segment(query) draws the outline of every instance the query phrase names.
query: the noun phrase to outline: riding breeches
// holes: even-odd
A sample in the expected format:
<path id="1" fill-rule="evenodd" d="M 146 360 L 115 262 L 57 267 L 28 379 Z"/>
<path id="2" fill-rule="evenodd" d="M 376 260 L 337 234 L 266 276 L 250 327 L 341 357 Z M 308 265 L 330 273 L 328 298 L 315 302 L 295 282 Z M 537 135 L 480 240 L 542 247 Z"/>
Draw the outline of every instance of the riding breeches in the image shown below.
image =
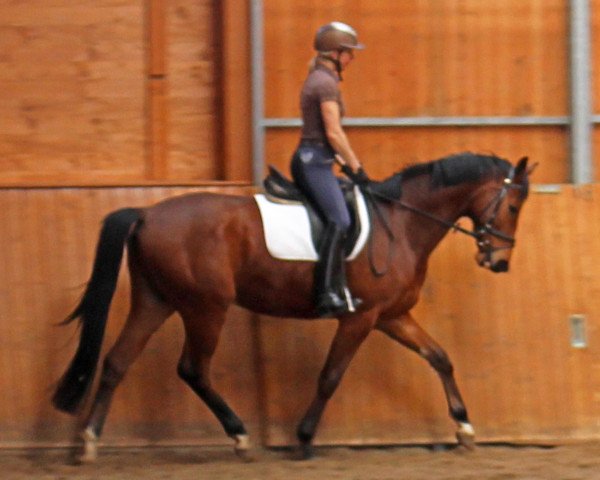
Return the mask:
<path id="1" fill-rule="evenodd" d="M 350 228 L 351 219 L 339 183 L 332 170 L 333 156 L 328 148 L 318 145 L 300 145 L 292 157 L 291 166 L 291 171 L 294 181 L 301 190 L 317 208 L 327 223 L 334 224 L 345 232 Z"/>

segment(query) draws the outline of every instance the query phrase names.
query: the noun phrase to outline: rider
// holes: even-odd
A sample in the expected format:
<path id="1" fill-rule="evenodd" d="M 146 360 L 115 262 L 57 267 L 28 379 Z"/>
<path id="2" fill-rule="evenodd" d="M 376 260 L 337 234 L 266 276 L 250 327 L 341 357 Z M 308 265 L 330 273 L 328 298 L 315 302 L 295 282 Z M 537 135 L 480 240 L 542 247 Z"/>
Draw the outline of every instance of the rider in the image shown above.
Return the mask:
<path id="1" fill-rule="evenodd" d="M 319 249 L 319 260 L 315 268 L 315 291 L 317 312 L 322 316 L 334 315 L 351 311 L 363 301 L 351 297 L 346 287 L 343 242 L 351 222 L 341 189 L 331 167 L 335 160 L 342 166 L 342 171 L 358 184 L 369 181 L 341 125 L 344 108 L 338 84 L 341 79 L 341 74 L 353 59 L 354 51 L 365 48 L 358 41 L 356 30 L 342 22 L 332 22 L 318 28 L 314 40 L 314 48 L 317 52 L 311 63 L 308 75 L 302 87 L 300 99 L 303 123 L 300 142 L 291 160 L 291 172 L 296 184 L 317 208 L 326 222 L 326 231 Z"/>

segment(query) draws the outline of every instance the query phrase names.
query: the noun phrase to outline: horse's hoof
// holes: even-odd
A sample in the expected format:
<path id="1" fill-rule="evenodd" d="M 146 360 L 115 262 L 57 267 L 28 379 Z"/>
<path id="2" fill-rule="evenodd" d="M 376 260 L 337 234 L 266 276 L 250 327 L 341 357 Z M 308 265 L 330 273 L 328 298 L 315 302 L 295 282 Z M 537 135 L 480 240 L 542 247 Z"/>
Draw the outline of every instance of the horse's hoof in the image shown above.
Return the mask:
<path id="1" fill-rule="evenodd" d="M 84 450 L 81 454 L 77 456 L 75 460 L 77 465 L 83 465 L 95 463 L 97 459 L 97 453 L 88 451 L 88 449 L 84 449 Z"/>
<path id="2" fill-rule="evenodd" d="M 97 459 L 97 450 L 98 438 L 91 427 L 89 427 L 83 431 L 80 438 L 83 442 L 82 450 L 80 454 L 75 458 L 76 463 L 81 464 L 87 464 L 94 463 Z"/>
<path id="3" fill-rule="evenodd" d="M 315 457 L 315 450 L 312 444 L 306 443 L 308 444 L 302 444 L 300 445 L 299 454 L 299 460 L 304 461 L 312 459 Z"/>
<path id="4" fill-rule="evenodd" d="M 249 453 L 250 447 L 249 435 L 245 434 L 242 435 L 236 435 L 232 437 L 235 441 L 235 445 L 234 449 L 235 453 L 239 458 L 245 462 L 251 462 L 256 459 Z"/>
<path id="5" fill-rule="evenodd" d="M 461 423 L 456 433 L 456 437 L 459 444 L 467 449 L 471 451 L 475 450 L 475 433 L 473 428 L 470 424 L 466 423 Z"/>

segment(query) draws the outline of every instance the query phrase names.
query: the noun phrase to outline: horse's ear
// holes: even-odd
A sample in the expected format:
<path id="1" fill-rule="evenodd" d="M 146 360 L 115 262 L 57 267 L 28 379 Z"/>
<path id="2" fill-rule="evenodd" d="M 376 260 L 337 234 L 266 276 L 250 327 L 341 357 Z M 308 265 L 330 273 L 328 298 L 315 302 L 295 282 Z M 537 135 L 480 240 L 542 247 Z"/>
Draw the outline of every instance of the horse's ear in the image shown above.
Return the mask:
<path id="1" fill-rule="evenodd" d="M 515 170 L 515 176 L 519 175 L 520 174 L 527 169 L 528 157 L 524 155 L 517 163 Z"/>
<path id="2" fill-rule="evenodd" d="M 527 174 L 528 177 L 538 165 L 538 161 L 528 167 L 528 160 L 529 160 L 527 156 L 520 158 L 515 168 L 515 178 L 522 176 L 523 174 Z"/>

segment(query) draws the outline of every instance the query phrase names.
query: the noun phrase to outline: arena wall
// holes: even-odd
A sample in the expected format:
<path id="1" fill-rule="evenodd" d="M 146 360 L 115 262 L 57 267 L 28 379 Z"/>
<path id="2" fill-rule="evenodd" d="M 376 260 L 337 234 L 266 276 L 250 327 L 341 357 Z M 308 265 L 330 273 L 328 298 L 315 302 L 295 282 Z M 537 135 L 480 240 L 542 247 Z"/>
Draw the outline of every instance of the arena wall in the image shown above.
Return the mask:
<path id="1" fill-rule="evenodd" d="M 595 260 L 600 254 L 598 215 L 600 191 L 596 185 L 577 188 L 564 184 L 557 193 L 533 192 L 524 210 L 510 273 L 495 275 L 478 267 L 473 260 L 475 247 L 470 238 L 450 233 L 431 258 L 430 273 L 414 315 L 450 354 L 480 441 L 559 442 L 597 438 L 599 353 L 597 347 L 600 280 Z M 56 326 L 76 304 L 89 275 L 101 219 L 116 207 L 149 205 L 163 198 L 200 189 L 177 187 L 85 188 L 81 189 L 4 189 L 0 191 L 0 223 L 5 227 L 0 242 L 2 263 L 0 315 L 0 383 L 3 387 L 0 412 L 0 446 L 69 444 L 78 422 L 51 409 L 49 396 L 75 350 L 77 328 Z M 304 322 L 253 315 L 240 309 L 232 309 L 215 361 L 214 381 L 246 422 L 255 440 L 270 445 L 293 444 L 295 427 L 312 395 L 335 325 L 332 321 Z M 326 412 L 318 439 L 320 443 L 377 444 L 449 441 L 453 430 L 438 379 L 424 361 L 375 332 L 360 350 Z M 105 431 L 104 441 L 109 444 L 226 443 L 217 421 L 174 373 L 182 345 L 183 329 L 176 315 L 158 332 L 119 388 Z M 128 280 L 124 269 L 112 310 L 105 347 L 109 347 L 122 327 L 128 306 Z M 586 315 L 588 348 L 574 348 L 571 344 L 570 315 Z M 203 187 L 201 190 L 248 194 L 247 187 Z"/>
<path id="2" fill-rule="evenodd" d="M 249 3 L 232 0 L 100 0 L 62 1 L 25 0 L 0 5 L 0 202 L 2 276 L 0 280 L 0 447 L 70 445 L 79 423 L 53 410 L 49 401 L 53 387 L 73 354 L 78 330 L 55 325 L 75 306 L 90 271 L 100 221 L 112 209 L 152 204 L 160 199 L 192 191 L 251 193 L 251 148 Z M 492 152 L 514 161 L 526 154 L 537 163 L 531 197 L 524 210 L 510 273 L 496 276 L 475 266 L 473 241 L 451 233 L 432 257 L 429 276 L 414 315 L 449 352 L 480 441 L 559 443 L 600 438 L 598 324 L 600 304 L 598 184 L 570 186 L 568 125 L 531 125 L 523 126 L 348 128 L 351 140 L 372 177 L 382 178 L 406 165 L 464 150 Z M 298 117 L 297 93 L 311 55 L 311 38 L 316 26 L 335 18 L 355 25 L 368 48 L 358 54 L 342 85 L 349 117 L 516 116 L 562 117 L 569 114 L 568 83 L 567 0 L 401 2 L 305 1 L 300 8 L 285 0 L 264 0 L 266 116 L 274 119 Z M 214 382 L 248 425 L 255 442 L 270 445 L 288 445 L 312 393 L 335 326 L 333 322 L 305 322 L 258 316 L 233 308 L 215 360 Z M 451 441 L 453 432 L 438 379 L 424 361 L 375 333 L 363 346 L 327 410 L 316 441 L 329 444 L 386 444 Z M 180 321 L 174 316 L 152 340 L 116 394 L 103 439 L 109 445 L 220 444 L 228 441 L 213 417 L 175 375 L 183 337 Z M 266 161 L 285 170 L 298 136 L 297 128 L 270 128 L 266 137 Z M 128 307 L 128 276 L 124 270 L 111 313 L 105 348 L 110 346 L 123 323 Z M 571 315 L 584 315 L 588 346 L 579 349 L 571 345 Z M 593 39 L 599 32 L 600 0 L 591 0 Z M 594 153 L 595 179 L 599 179 L 600 162 Z M 593 66 L 600 62 L 600 49 L 593 49 Z M 594 147 L 600 139 L 596 126 Z"/>

